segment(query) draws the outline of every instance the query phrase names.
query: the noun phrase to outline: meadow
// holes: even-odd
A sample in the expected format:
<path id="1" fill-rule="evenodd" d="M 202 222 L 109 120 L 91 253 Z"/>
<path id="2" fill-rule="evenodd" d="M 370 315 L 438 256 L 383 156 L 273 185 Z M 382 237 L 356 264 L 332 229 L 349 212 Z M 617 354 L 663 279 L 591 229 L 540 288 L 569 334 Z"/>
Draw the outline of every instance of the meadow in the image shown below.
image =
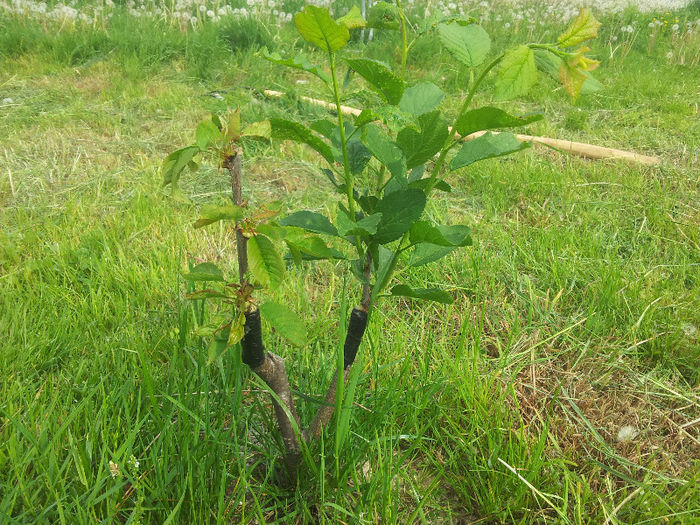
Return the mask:
<path id="1" fill-rule="evenodd" d="M 475 244 L 435 264 L 402 270 L 401 279 L 417 287 L 446 282 L 455 302 L 448 306 L 405 299 L 381 304 L 358 357 L 361 372 L 344 454 L 332 456 L 333 428 L 313 448 L 315 462 L 304 465 L 295 491 L 278 486 L 271 465 L 283 449 L 263 384 L 245 369 L 236 350 L 207 367 L 206 341 L 191 332 L 201 306 L 188 300 L 182 275 L 193 261 L 211 261 L 235 271 L 235 246 L 229 226 L 192 230 L 201 205 L 230 195 L 230 182 L 213 161 L 182 181 L 177 193 L 163 187 L 160 166 L 169 151 L 193 142 L 195 125 L 209 114 L 238 106 L 247 122 L 278 116 L 306 122 L 329 114 L 299 96 L 325 97 L 315 82 L 261 59 L 260 50 L 314 52 L 295 32 L 290 20 L 302 1 L 79 2 L 68 5 L 15 0 L 0 0 L 0 523 L 698 523 L 700 511 L 700 2 L 666 11 L 655 9 L 657 2 L 597 2 L 596 15 L 603 25 L 593 47 L 602 89 L 572 102 L 554 80 L 542 77 L 533 93 L 516 101 L 518 113 L 542 111 L 546 118 L 525 128 L 526 133 L 603 145 L 660 157 L 659 166 L 584 159 L 541 147 L 457 171 L 450 192 L 425 211 L 431 218 L 469 224 Z M 305 396 L 300 419 L 309 421 L 331 377 L 340 328 L 336 320 L 355 295 L 340 261 L 291 268 L 276 296 L 302 314 L 310 334 L 310 345 L 299 350 L 268 332 L 265 343 L 285 357 L 294 394 Z M 275 141 L 246 148 L 243 166 L 245 195 L 254 203 L 280 198 L 291 211 L 301 206 L 331 214 L 336 199 L 314 153 L 299 144 Z M 529 40 L 552 40 L 577 10 L 577 2 L 502 1 L 498 2 L 407 2 L 418 18 L 428 9 L 475 15 L 492 35 L 495 48 Z M 444 106 L 457 109 L 468 74 L 430 36 L 417 42 L 407 66 L 413 78 L 435 81 L 449 91 Z M 347 52 L 397 63 L 396 33 L 376 31 L 371 43 L 354 36 Z M 282 98 L 266 98 L 263 89 L 281 90 Z M 342 15 L 353 3 L 331 2 Z M 477 104 L 492 102 L 484 92 Z"/>

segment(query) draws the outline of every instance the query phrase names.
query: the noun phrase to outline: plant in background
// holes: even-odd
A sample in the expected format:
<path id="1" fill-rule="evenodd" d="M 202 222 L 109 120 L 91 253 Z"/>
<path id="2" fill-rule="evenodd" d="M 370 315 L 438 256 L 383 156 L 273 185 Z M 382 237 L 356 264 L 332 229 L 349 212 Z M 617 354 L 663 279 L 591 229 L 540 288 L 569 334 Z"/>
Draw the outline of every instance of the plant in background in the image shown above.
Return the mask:
<path id="1" fill-rule="evenodd" d="M 315 64 L 305 55 L 288 58 L 262 50 L 265 59 L 315 75 L 327 89 L 336 111 L 336 120 L 321 119 L 307 125 L 284 119 L 272 119 L 242 128 L 238 111 L 203 121 L 196 129 L 196 144 L 175 151 L 164 160 L 164 183 L 175 185 L 186 166 L 196 170 L 195 156 L 213 150 L 231 177 L 233 203 L 204 206 L 195 229 L 223 220 L 232 221 L 236 236 L 239 278 L 235 283 L 226 281 L 221 270 L 211 263 L 198 264 L 184 277 L 190 281 L 214 282 L 220 285 L 189 293 L 189 299 L 220 299 L 227 308 L 198 329 L 196 334 L 210 337 L 209 362 L 215 361 L 226 349 L 240 344 L 243 360 L 269 387 L 284 444 L 287 468 L 292 480 L 309 442 L 319 436 L 336 411 L 336 459 L 349 425 L 349 406 L 360 372 L 352 366 L 372 312 L 377 303 L 397 296 L 448 303 L 453 301 L 449 291 L 438 288 L 415 288 L 392 281 L 399 267 L 415 267 L 434 262 L 456 249 L 472 244 L 468 225 L 436 225 L 423 214 L 427 204 L 436 192 L 450 192 L 449 173 L 482 160 L 502 156 L 528 148 L 532 144 L 519 141 L 512 133 L 492 131 L 526 125 L 542 118 L 541 114 L 515 116 L 493 106 L 471 107 L 475 95 L 491 71 L 496 70 L 494 97 L 503 101 L 525 94 L 536 83 L 538 67 L 558 78 L 574 99 L 586 84 L 595 84 L 588 73 L 599 64 L 585 55 L 590 50 L 582 44 L 597 36 L 598 21 L 584 9 L 555 43 L 520 45 L 489 58 L 492 43 L 486 31 L 473 18 L 428 18 L 414 33 L 399 0 L 394 4 L 378 1 L 363 20 L 357 7 L 336 21 L 327 9 L 309 5 L 294 17 L 300 36 L 326 55 L 328 68 Z M 358 282 L 357 304 L 350 312 L 345 341 L 336 358 L 336 370 L 324 400 L 311 423 L 303 429 L 295 408 L 282 358 L 265 350 L 262 340 L 261 315 L 294 344 L 305 345 L 305 329 L 300 319 L 287 306 L 260 299 L 285 280 L 285 264 L 278 248 L 285 246 L 296 265 L 327 259 L 344 260 Z M 323 171 L 339 196 L 334 217 L 303 209 L 280 218 L 280 207 L 273 203 L 254 210 L 243 199 L 241 189 L 242 144 L 249 138 L 292 140 L 309 145 L 327 163 Z M 471 79 L 458 112 L 449 119 L 439 108 L 446 94 L 433 82 L 411 82 L 406 79 L 407 56 L 416 39 L 436 36 L 457 62 L 470 69 Z M 401 60 L 398 71 L 375 59 L 342 55 L 352 30 L 365 27 L 401 32 Z M 348 67 L 345 84 L 351 90 L 362 86 L 352 78 L 361 77 L 372 90 L 361 113 L 349 120 L 340 106 L 344 95 L 338 75 L 341 63 Z"/>

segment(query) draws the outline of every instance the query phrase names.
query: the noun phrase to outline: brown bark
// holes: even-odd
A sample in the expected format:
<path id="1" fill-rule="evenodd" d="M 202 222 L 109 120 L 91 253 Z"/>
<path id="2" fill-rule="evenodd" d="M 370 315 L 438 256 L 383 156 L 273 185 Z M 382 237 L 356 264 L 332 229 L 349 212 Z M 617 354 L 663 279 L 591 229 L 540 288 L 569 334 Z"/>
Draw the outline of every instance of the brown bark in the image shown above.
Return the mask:
<path id="1" fill-rule="evenodd" d="M 238 206 L 242 206 L 242 179 L 241 175 L 242 153 L 243 152 L 239 151 L 233 155 L 226 158 L 225 165 L 229 172 L 231 177 L 232 199 L 234 204 Z M 245 275 L 248 270 L 247 239 L 237 228 L 236 233 L 237 254 L 239 269 L 239 276 L 241 284 L 245 283 Z"/>
<path id="2" fill-rule="evenodd" d="M 273 397 L 273 406 L 285 449 L 285 460 L 289 474 L 294 475 L 300 458 L 301 450 L 294 427 L 300 429 L 300 421 L 293 400 L 283 359 L 279 356 L 271 352 L 267 352 L 263 363 L 252 370 L 270 387 L 280 401 Z M 295 425 L 291 421 L 289 414 L 293 418 Z M 279 401 L 283 403 L 283 407 Z"/>

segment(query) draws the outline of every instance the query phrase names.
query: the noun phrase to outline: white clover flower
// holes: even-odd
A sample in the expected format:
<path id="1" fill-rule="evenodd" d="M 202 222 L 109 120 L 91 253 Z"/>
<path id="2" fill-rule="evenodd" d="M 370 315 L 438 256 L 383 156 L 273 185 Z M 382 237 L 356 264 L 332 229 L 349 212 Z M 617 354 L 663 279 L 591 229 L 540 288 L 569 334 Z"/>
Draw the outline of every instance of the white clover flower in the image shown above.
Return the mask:
<path id="1" fill-rule="evenodd" d="M 207 17 L 212 18 L 216 17 L 215 16 L 215 14 L 213 10 L 207 10 L 206 13 Z"/>
<path id="2" fill-rule="evenodd" d="M 673 30 L 671 31 L 677 32 L 679 28 L 679 23 L 678 25 L 677 23 L 673 25 L 671 29 Z"/>
<path id="3" fill-rule="evenodd" d="M 511 26 L 512 25 L 508 22 L 507 21 L 504 25 L 505 30 L 506 29 L 509 29 Z"/>

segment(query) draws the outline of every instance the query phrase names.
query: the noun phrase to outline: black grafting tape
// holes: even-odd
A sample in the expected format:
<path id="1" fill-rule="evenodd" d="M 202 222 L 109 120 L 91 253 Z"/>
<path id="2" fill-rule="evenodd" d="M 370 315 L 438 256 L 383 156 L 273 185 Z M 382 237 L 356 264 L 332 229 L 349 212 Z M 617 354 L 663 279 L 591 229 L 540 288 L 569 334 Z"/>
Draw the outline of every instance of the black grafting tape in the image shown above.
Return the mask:
<path id="1" fill-rule="evenodd" d="M 246 322 L 245 323 L 245 332 L 241 342 L 242 352 L 242 358 L 243 362 L 252 368 L 256 368 L 262 364 L 265 358 L 265 349 L 262 341 L 261 322 L 260 311 L 256 309 L 251 312 L 245 313 Z"/>
<path id="2" fill-rule="evenodd" d="M 363 310 L 358 308 L 354 308 L 351 313 L 349 324 L 344 347 L 344 368 L 346 369 L 351 366 L 355 358 L 364 333 L 367 326 L 368 318 L 368 314 Z"/>

